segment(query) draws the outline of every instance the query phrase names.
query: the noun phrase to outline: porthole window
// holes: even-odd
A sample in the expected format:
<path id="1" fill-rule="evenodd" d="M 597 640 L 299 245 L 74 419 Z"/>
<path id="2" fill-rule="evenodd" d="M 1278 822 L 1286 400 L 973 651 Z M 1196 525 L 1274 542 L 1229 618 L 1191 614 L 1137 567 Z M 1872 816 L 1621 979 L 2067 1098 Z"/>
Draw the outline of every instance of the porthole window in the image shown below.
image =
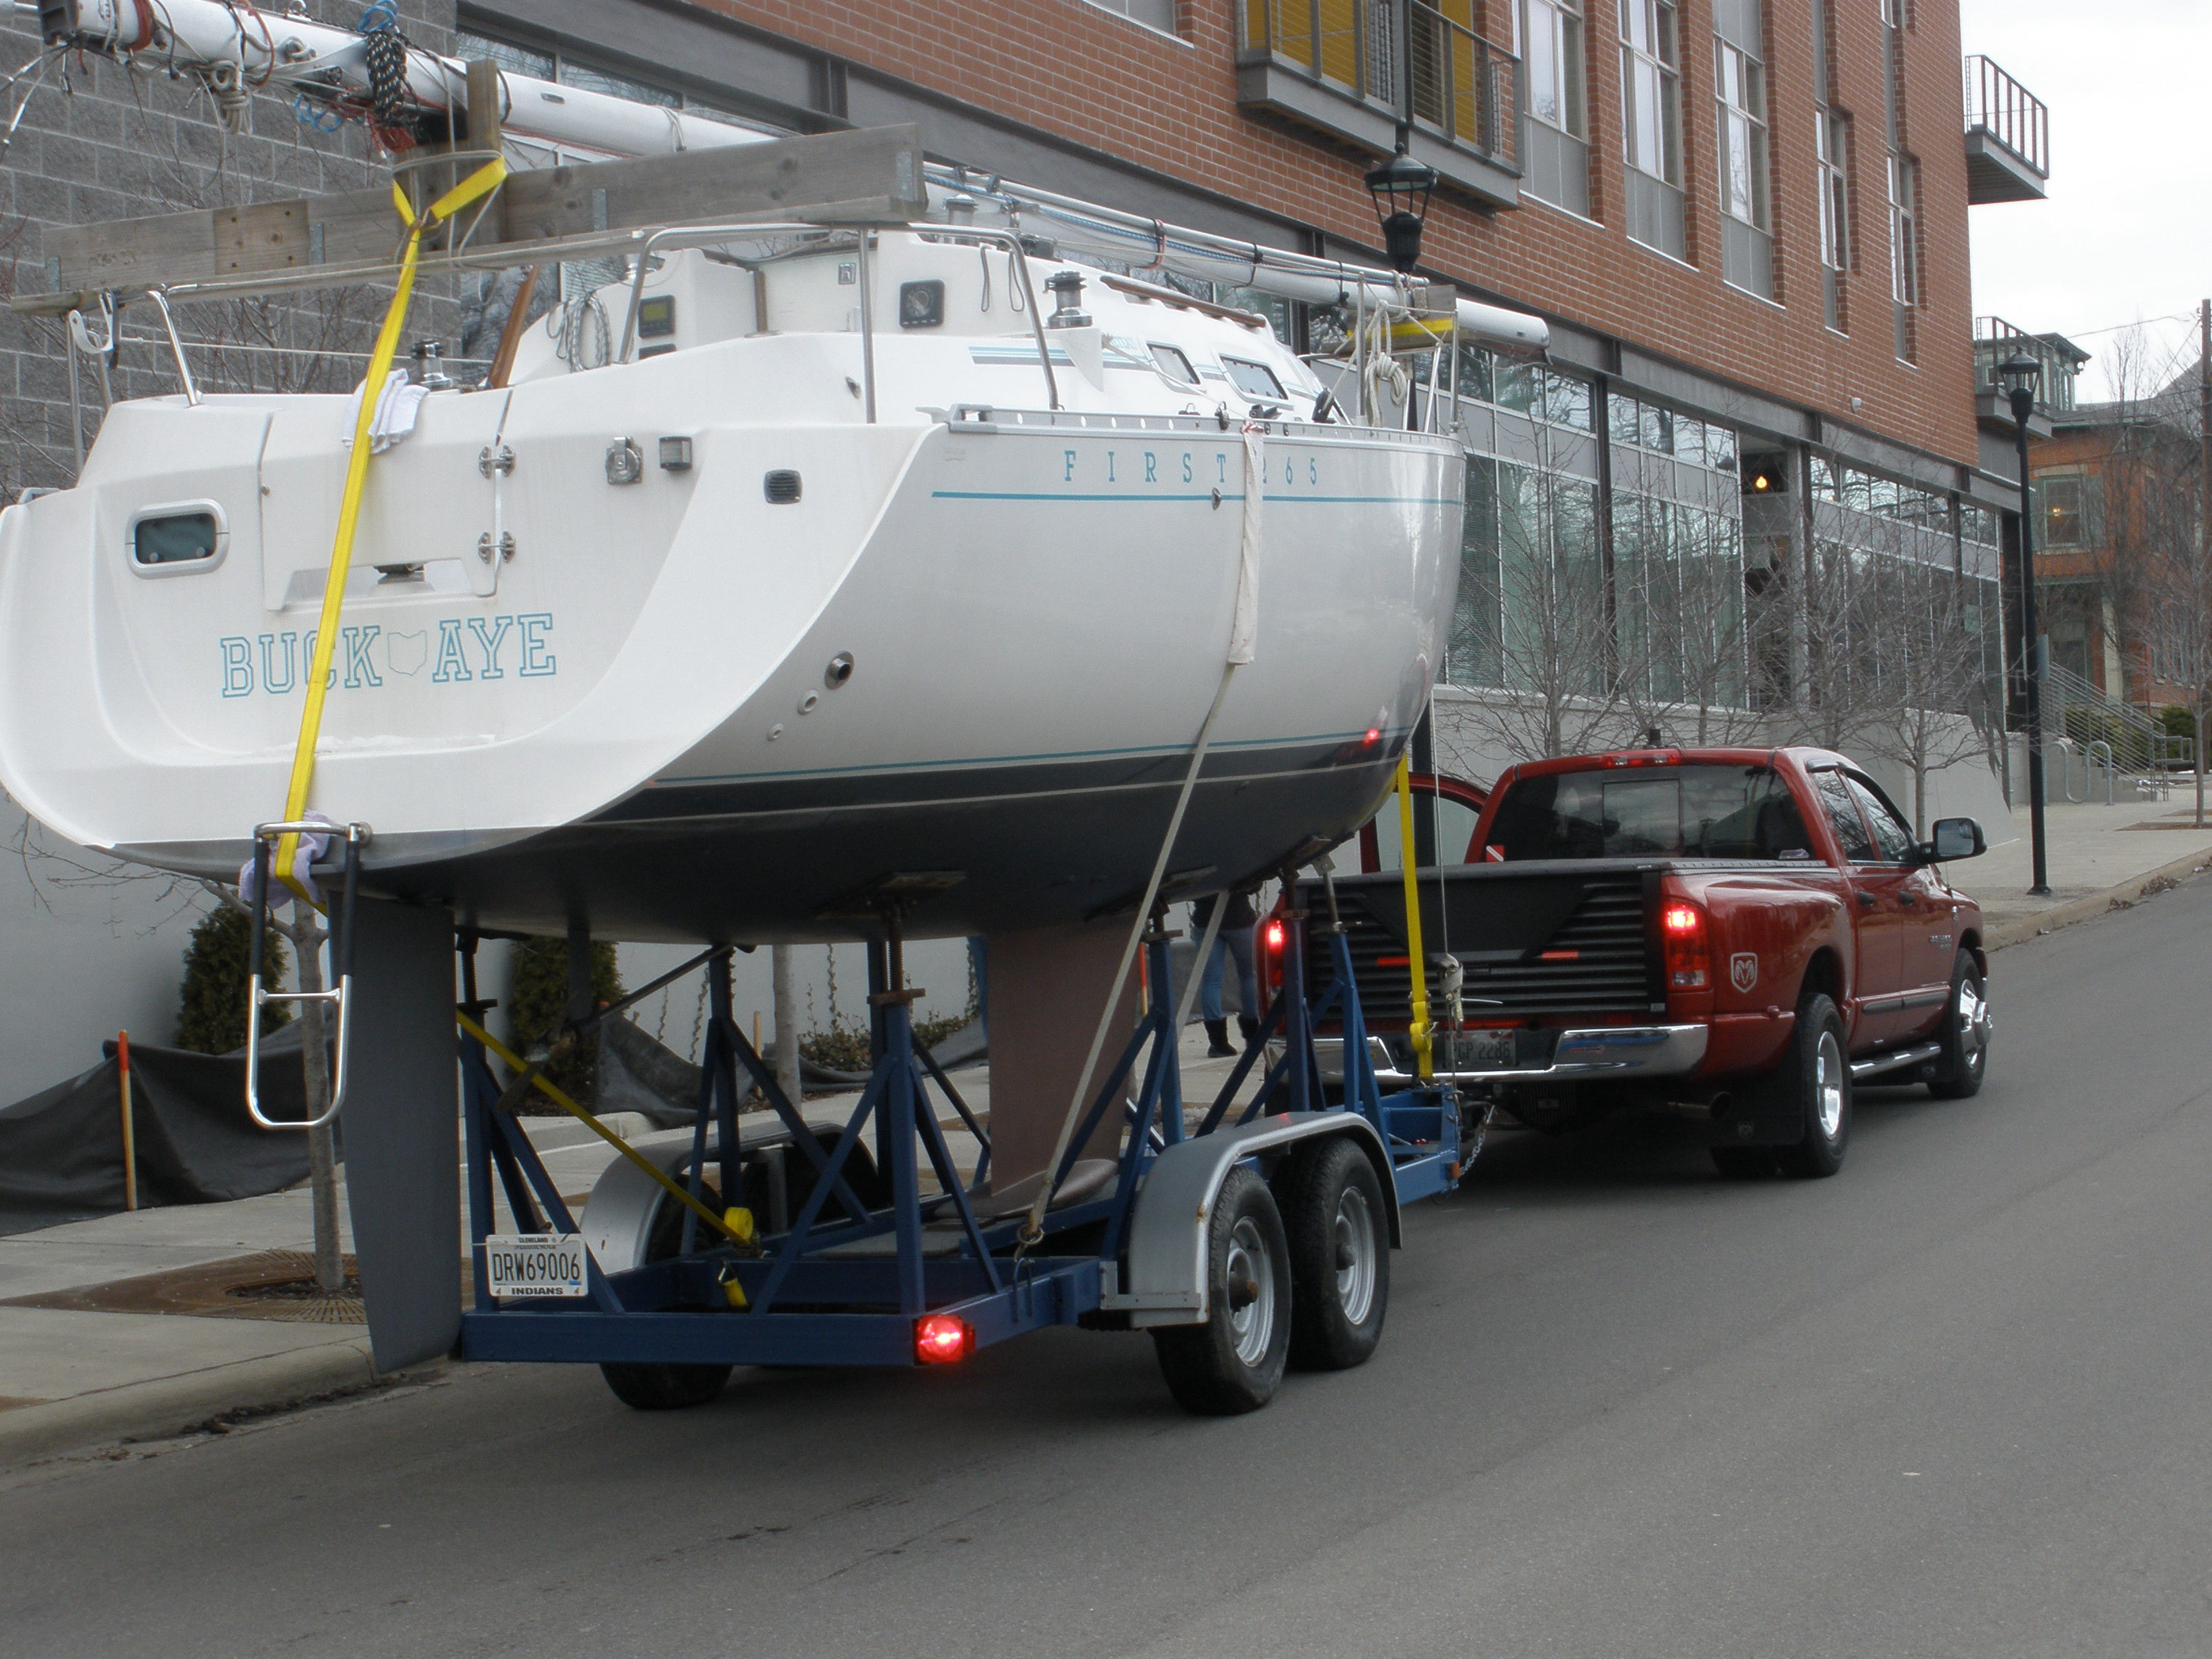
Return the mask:
<path id="1" fill-rule="evenodd" d="M 228 538 L 222 514 L 214 502 L 202 501 L 155 507 L 141 511 L 131 522 L 128 541 L 128 556 L 138 574 L 148 575 L 179 574 L 210 568 L 221 561 Z"/>
<path id="2" fill-rule="evenodd" d="M 1285 395 L 1279 381 L 1271 369 L 1263 364 L 1224 356 L 1223 365 L 1237 390 L 1248 398 L 1281 400 Z"/>
<path id="3" fill-rule="evenodd" d="M 1156 342 L 1151 343 L 1151 352 L 1156 364 L 1169 379 L 1186 386 L 1195 387 L 1199 385 L 1199 377 L 1186 353 L 1177 348 Z"/>

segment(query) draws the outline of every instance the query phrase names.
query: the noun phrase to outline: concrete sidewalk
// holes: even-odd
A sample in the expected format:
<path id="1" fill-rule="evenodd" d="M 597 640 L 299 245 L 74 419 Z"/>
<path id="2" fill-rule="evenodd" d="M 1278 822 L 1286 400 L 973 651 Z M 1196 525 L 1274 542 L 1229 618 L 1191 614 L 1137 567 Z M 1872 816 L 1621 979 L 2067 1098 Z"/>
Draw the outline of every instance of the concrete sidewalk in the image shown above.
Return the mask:
<path id="1" fill-rule="evenodd" d="M 362 1325 L 303 1322 L 297 1309 L 274 1304 L 160 1312 L 103 1310 L 148 1302 L 147 1286 L 248 1273 L 273 1252 L 305 1252 L 313 1239 L 308 1194 L 304 1188 L 238 1202 L 142 1211 L 0 1237 L 0 1305 L 33 1296 L 73 1306 L 0 1306 L 0 1467 L 124 1439 L 158 1439 L 234 1411 L 267 1408 L 376 1385 Z M 2179 791 L 2172 801 L 2052 805 L 2046 813 L 2051 896 L 2030 900 L 2027 813 L 1984 829 L 2002 840 L 1980 859 L 1949 866 L 1947 874 L 1982 905 L 1996 949 L 2132 902 L 2145 887 L 2212 864 L 2212 828 L 2196 830 Z M 580 1123 L 552 1118 L 528 1120 L 532 1136 L 563 1194 L 579 1203 L 613 1153 Z M 1229 1063 L 1204 1059 L 1202 1033 L 1194 1027 L 1183 1044 L 1186 1099 L 1202 1103 L 1220 1086 Z M 988 1067 L 955 1073 L 955 1083 L 979 1116 L 990 1109 Z M 641 1119 L 617 1113 L 609 1125 L 641 1146 L 684 1138 L 689 1131 L 653 1133 Z M 809 1118 L 844 1119 L 857 1097 L 845 1094 L 807 1102 Z M 949 1143 L 962 1167 L 972 1170 L 977 1146 L 947 1118 Z"/>
<path id="2" fill-rule="evenodd" d="M 2056 803 L 2045 807 L 2046 868 L 2051 895 L 2031 898 L 2032 852 L 2026 806 L 2014 810 L 2011 823 L 1984 823 L 1987 836 L 2012 836 L 1978 858 L 1945 867 L 1950 880 L 1982 906 L 1990 947 L 1998 949 L 2107 911 L 2115 901 L 2131 902 L 2145 886 L 2161 880 L 2184 878 L 2212 860 L 2212 823 L 2195 828 L 2193 801 L 2187 789 L 2176 789 L 2166 802 L 2121 799 L 2115 805 Z"/>

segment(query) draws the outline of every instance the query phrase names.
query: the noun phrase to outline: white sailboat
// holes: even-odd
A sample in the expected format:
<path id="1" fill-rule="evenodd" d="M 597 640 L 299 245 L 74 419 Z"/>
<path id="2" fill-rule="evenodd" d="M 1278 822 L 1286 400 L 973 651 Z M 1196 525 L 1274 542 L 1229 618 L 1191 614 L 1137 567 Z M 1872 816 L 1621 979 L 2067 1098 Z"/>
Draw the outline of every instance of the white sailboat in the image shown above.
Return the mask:
<path id="1" fill-rule="evenodd" d="M 1169 873 L 1171 891 L 1220 886 L 1347 833 L 1376 804 L 1440 661 L 1458 577 L 1464 463 L 1443 430 L 1412 430 L 1358 369 L 1329 386 L 1253 315 L 1194 300 L 1159 279 L 1175 269 L 1404 319 L 1412 301 L 1391 276 L 1231 243 L 936 169 L 928 220 L 836 228 L 681 222 L 609 240 L 631 275 L 532 328 L 501 386 L 430 385 L 371 463 L 314 758 L 313 807 L 374 828 L 362 878 L 373 890 L 447 904 L 465 924 L 652 940 L 824 939 L 866 932 L 870 881 L 909 873 L 912 937 L 1074 921 L 1131 902 L 1141 890 L 1223 670 L 1247 542 L 1257 537 L 1256 648 L 1226 690 Z M 255 822 L 282 816 L 358 405 L 356 396 L 197 394 L 112 407 L 76 485 L 0 511 L 0 781 L 43 823 L 79 843 L 198 875 L 235 872 Z M 228 6 L 95 0 L 109 46 L 166 30 L 209 63 L 258 62 Z M 272 19 L 270 59 L 307 88 L 340 84 L 359 36 Z M 1462 302 L 1431 330 L 1540 348 L 1541 323 Z M 597 127 L 570 102 L 550 143 L 636 149 L 636 106 Z M 414 100 L 458 99 L 461 65 L 411 77 Z M 525 111 L 530 84 L 508 76 L 505 104 Z M 1084 258 L 1148 265 L 1128 277 Z"/>

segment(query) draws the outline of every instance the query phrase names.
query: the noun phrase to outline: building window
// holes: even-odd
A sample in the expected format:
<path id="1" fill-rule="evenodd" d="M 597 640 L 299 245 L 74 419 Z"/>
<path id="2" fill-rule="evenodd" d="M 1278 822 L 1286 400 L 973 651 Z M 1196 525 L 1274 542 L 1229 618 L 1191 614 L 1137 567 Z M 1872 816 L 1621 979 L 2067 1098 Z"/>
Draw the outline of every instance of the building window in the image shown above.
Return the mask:
<path id="1" fill-rule="evenodd" d="M 1815 112 L 1821 261 L 1824 273 L 1826 325 L 1840 332 L 1846 331 L 1848 320 L 1844 305 L 1844 278 L 1850 266 L 1847 169 L 1850 138 L 1850 119 L 1823 108 Z"/>
<path id="2" fill-rule="evenodd" d="M 1516 15 L 1527 80 L 1524 188 L 1538 198 L 1586 216 L 1589 211 L 1588 127 L 1584 96 L 1583 22 L 1581 0 L 1523 0 Z"/>
<path id="3" fill-rule="evenodd" d="M 1104 10 L 1117 14 L 1157 31 L 1172 35 L 1176 33 L 1176 0 L 1088 0 L 1088 3 Z"/>
<path id="4" fill-rule="evenodd" d="M 1686 245 L 1682 186 L 1680 96 L 1680 65 L 1677 10 L 1673 0 L 1620 0 L 1625 178 L 1629 235 L 1678 258 L 1686 257 Z"/>
<path id="5" fill-rule="evenodd" d="M 1767 125 L 1763 40 L 1759 0 L 1715 0 L 1716 81 L 1719 198 L 1723 211 L 1723 276 L 1729 283 L 1764 298 L 1773 298 L 1773 262 L 1768 197 Z"/>
<path id="6" fill-rule="evenodd" d="M 2039 530 L 2040 546 L 2051 550 L 2082 550 L 2094 546 L 2096 538 L 2093 526 L 2095 506 L 2094 480 L 2075 475 L 2040 477 L 2035 485 L 2042 503 Z"/>
<path id="7" fill-rule="evenodd" d="M 1902 361 L 1915 361 L 1913 311 L 1918 303 L 1917 274 L 1918 265 L 1917 164 L 1911 157 L 1893 154 L 1887 159 L 1893 297 L 1896 324 L 1895 355 Z"/>

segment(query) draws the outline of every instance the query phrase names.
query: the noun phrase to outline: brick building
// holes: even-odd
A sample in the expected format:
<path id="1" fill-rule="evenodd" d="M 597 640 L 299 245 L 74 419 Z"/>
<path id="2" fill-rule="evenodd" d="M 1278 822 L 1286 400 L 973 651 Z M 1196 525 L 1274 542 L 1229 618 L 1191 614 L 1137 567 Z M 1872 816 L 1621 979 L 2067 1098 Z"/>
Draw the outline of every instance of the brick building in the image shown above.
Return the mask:
<path id="1" fill-rule="evenodd" d="M 2040 106 L 1990 64 L 1961 58 L 1956 6 L 1943 0 L 980 0 L 955 8 L 860 0 L 462 0 L 460 46 L 535 71 L 615 82 L 794 131 L 913 120 L 934 155 L 1008 179 L 1260 243 L 1378 261 L 1379 232 L 1361 176 L 1401 131 L 1442 181 L 1428 215 L 1423 271 L 1550 320 L 1553 344 L 1547 368 L 1462 358 L 1471 467 L 1468 560 L 1437 725 L 1446 759 L 1480 776 L 1542 738 L 1512 706 L 1567 694 L 1586 717 L 1553 742 L 1662 724 L 1671 735 L 1811 732 L 1825 722 L 1788 717 L 1874 676 L 1873 643 L 1835 650 L 1840 634 L 1870 625 L 1859 599 L 1824 617 L 1816 596 L 1869 556 L 1952 577 L 1980 665 L 1973 716 L 2001 705 L 2000 544 L 2014 501 L 2008 427 L 1978 412 L 1966 258 L 1968 204 L 2038 198 L 2048 169 Z M 1276 303 L 1277 328 L 1302 348 L 1329 343 L 1330 317 Z M 1588 661 L 1528 661 L 1534 635 L 1588 640 Z M 1522 599 L 1534 571 L 1558 612 L 1534 627 Z"/>

